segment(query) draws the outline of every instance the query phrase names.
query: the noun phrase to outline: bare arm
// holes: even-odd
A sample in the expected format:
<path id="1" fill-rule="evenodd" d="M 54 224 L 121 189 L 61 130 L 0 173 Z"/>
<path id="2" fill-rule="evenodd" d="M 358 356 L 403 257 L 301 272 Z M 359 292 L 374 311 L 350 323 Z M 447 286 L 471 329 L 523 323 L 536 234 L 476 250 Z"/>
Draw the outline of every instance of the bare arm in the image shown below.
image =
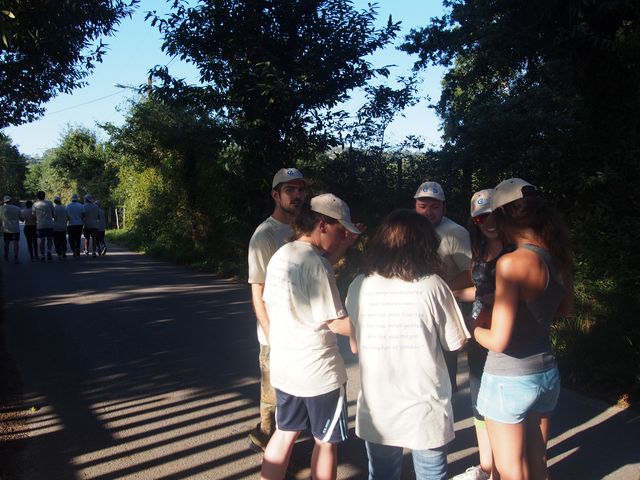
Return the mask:
<path id="1" fill-rule="evenodd" d="M 255 283 L 251 284 L 252 300 L 253 307 L 258 321 L 268 341 L 269 339 L 269 320 L 265 304 L 263 300 L 264 284 Z"/>
<path id="2" fill-rule="evenodd" d="M 350 348 L 353 354 L 357 354 L 358 350 L 357 345 L 355 330 L 352 325 L 349 316 L 332 320 L 327 323 L 329 329 L 333 332 L 337 334 L 349 337 Z"/>

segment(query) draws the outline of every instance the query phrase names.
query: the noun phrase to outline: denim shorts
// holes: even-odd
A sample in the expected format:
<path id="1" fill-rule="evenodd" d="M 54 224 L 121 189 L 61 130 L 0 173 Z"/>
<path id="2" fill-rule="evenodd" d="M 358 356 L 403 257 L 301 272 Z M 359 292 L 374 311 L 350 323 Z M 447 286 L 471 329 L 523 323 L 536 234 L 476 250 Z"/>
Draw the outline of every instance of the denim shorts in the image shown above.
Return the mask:
<path id="1" fill-rule="evenodd" d="M 488 419 L 507 424 L 515 424 L 523 422 L 527 413 L 531 411 L 539 413 L 549 413 L 553 411 L 557 403 L 560 391 L 560 378 L 557 366 L 544 372 L 520 376 L 509 376 L 493 375 L 485 372 L 482 377 L 477 406 L 479 412 Z"/>

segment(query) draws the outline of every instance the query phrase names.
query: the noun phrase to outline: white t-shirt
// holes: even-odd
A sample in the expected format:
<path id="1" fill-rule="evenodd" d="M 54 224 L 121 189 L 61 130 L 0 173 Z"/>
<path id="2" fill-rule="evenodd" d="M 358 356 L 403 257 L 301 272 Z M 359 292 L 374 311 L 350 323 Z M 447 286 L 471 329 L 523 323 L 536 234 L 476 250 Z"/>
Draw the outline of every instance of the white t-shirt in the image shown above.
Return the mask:
<path id="1" fill-rule="evenodd" d="M 248 282 L 251 284 L 265 284 L 267 266 L 272 256 L 279 248 L 290 240 L 293 235 L 293 231 L 290 225 L 282 223 L 270 216 L 258 226 L 251 238 L 249 245 L 248 256 L 248 263 L 249 271 Z M 267 339 L 258 321 L 257 324 L 257 334 L 259 342 L 264 345 L 268 345 Z"/>
<path id="2" fill-rule="evenodd" d="M 342 386 L 347 379 L 344 363 L 338 349 L 336 336 L 327 325 L 328 321 L 347 316 L 339 295 L 331 265 L 318 249 L 309 243 L 296 240 L 281 247 L 273 256 L 268 264 L 265 288 L 263 295 L 270 321 L 270 377 L 272 386 L 287 393 L 301 397 L 309 397 L 325 394 Z"/>
<path id="3" fill-rule="evenodd" d="M 48 229 L 54 227 L 53 210 L 53 205 L 51 201 L 47 200 L 38 200 L 33 204 L 32 209 L 36 216 L 37 222 L 37 229 Z"/>
<path id="4" fill-rule="evenodd" d="M 68 221 L 69 226 L 78 226 L 83 225 L 83 217 L 85 210 L 84 205 L 77 201 L 73 201 L 67 205 L 66 210 Z"/>
<path id="5" fill-rule="evenodd" d="M 444 264 L 445 272 L 443 276 L 444 280 L 448 283 L 455 279 L 461 272 L 470 269 L 471 257 L 471 250 L 469 233 L 466 229 L 444 216 L 440 223 L 436 228 L 436 231 L 441 240 L 438 253 Z"/>
<path id="6" fill-rule="evenodd" d="M 389 279 L 376 275 L 369 276 L 359 275 L 350 286 L 346 302 L 352 322 L 356 329 L 359 353 L 361 388 L 357 403 L 356 434 L 362 439 L 380 444 L 420 450 L 442 447 L 454 438 L 453 414 L 451 404 L 451 386 L 442 350 L 452 351 L 461 349 L 469 335 L 456 302 L 449 288 L 438 275 L 431 275 L 415 282 L 407 282 L 400 279 Z"/>
<path id="7" fill-rule="evenodd" d="M 55 216 L 54 223 L 54 231 L 66 231 L 67 227 L 67 221 L 66 206 L 59 204 L 54 204 L 54 212 Z"/>
<path id="8" fill-rule="evenodd" d="M 21 210 L 18 206 L 11 204 L 5 204 L 0 206 L 0 221 L 2 228 L 3 232 L 10 233 L 19 233 L 19 223 L 21 215 Z"/>

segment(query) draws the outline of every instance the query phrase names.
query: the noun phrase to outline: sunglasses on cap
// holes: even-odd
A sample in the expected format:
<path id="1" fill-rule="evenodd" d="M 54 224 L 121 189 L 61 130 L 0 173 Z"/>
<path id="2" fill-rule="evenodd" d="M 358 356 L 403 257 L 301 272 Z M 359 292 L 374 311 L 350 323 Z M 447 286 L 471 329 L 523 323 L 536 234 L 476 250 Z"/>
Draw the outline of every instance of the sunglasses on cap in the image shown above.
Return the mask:
<path id="1" fill-rule="evenodd" d="M 477 225 L 483 225 L 486 221 L 490 214 L 491 213 L 486 213 L 484 214 L 483 214 L 473 217 L 473 222 Z"/>

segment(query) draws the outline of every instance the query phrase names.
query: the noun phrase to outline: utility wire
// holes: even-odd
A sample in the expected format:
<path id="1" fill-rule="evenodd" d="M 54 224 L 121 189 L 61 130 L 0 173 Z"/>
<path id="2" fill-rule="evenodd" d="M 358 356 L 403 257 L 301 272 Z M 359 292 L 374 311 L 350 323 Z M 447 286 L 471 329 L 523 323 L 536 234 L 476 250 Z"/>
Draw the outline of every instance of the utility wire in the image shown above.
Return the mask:
<path id="1" fill-rule="evenodd" d="M 97 102 L 104 99 L 117 95 L 121 95 L 125 93 L 124 91 L 117 91 L 117 92 L 92 100 L 79 104 L 72 106 L 59 110 L 51 112 L 47 112 L 42 118 L 55 114 L 64 112 L 73 109 Z"/>

